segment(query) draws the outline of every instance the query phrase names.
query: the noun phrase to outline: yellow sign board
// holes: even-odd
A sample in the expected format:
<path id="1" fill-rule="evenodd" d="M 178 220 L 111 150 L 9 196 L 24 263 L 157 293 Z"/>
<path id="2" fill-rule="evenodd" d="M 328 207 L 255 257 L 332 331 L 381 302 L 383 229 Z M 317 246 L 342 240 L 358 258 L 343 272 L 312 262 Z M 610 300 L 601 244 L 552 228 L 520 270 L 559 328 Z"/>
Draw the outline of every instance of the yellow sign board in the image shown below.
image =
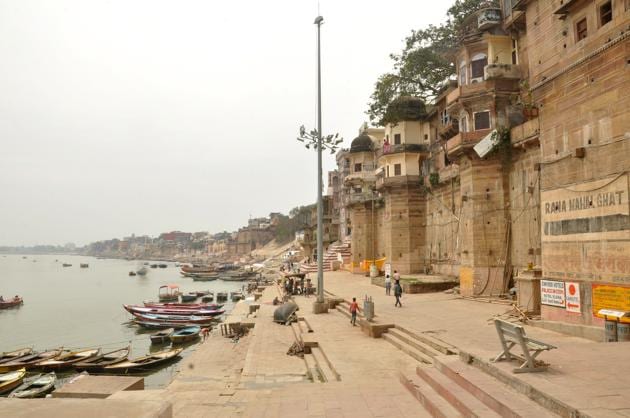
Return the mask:
<path id="1" fill-rule="evenodd" d="M 592 302 L 593 314 L 599 317 L 603 317 L 597 314 L 600 309 L 610 309 L 620 311 L 630 311 L 630 287 L 617 286 L 597 284 L 592 284 Z M 626 318 L 622 318 L 621 322 L 630 322 L 630 319 Z"/>

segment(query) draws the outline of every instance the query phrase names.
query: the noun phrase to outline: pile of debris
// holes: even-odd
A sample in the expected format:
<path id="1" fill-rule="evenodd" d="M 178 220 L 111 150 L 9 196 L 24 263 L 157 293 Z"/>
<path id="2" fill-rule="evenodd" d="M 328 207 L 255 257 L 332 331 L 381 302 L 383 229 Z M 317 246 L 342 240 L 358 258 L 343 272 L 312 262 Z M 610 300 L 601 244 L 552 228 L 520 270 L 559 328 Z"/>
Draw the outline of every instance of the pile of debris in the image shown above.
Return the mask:
<path id="1" fill-rule="evenodd" d="M 287 352 L 287 355 L 293 356 L 297 356 L 303 359 L 304 355 L 304 347 L 302 343 L 295 341 L 291 346 Z"/>

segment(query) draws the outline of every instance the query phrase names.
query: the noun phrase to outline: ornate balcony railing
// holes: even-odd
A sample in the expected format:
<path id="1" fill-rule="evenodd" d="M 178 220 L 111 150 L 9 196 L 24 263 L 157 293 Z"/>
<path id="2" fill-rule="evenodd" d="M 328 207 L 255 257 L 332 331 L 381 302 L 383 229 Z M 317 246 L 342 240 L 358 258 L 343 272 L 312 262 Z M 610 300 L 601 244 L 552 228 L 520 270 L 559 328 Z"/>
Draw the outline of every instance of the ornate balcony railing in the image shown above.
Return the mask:
<path id="1" fill-rule="evenodd" d="M 391 144 L 387 145 L 384 145 L 376 151 L 377 158 L 386 155 L 400 153 L 428 153 L 429 149 L 427 145 L 421 144 Z"/>

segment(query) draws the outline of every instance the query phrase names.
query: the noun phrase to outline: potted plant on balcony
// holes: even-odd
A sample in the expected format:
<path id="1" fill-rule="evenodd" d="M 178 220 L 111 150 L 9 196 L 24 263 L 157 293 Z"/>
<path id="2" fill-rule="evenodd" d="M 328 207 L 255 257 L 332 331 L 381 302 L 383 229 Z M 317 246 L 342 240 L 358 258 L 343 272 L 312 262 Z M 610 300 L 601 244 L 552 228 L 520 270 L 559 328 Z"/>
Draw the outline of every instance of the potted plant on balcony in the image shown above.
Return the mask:
<path id="1" fill-rule="evenodd" d="M 527 80 L 523 80 L 520 82 L 521 94 L 519 97 L 521 101 L 523 108 L 523 115 L 529 120 L 538 116 L 538 108 L 534 101 L 533 93 Z"/>

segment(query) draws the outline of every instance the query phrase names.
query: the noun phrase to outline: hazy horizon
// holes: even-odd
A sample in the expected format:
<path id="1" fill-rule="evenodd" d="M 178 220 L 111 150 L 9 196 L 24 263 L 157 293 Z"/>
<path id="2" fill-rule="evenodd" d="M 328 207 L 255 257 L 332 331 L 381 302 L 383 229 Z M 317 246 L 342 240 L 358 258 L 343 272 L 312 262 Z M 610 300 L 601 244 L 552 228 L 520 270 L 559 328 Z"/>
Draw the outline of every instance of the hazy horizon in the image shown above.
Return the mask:
<path id="1" fill-rule="evenodd" d="M 316 107 L 315 61 L 317 1 L 224 2 L 145 0 L 125 1 L 45 0 L 0 1 L 0 91 L 0 139 L 3 151 L 0 157 L 0 186 L 3 194 L 0 209 L 0 245 L 85 244 L 89 242 L 134 234 L 155 236 L 164 231 L 232 231 L 245 224 L 249 216 L 259 217 L 316 201 L 316 155 L 295 141 L 299 126 L 315 127 Z M 411 30 L 444 20 L 450 2 L 430 4 L 407 0 L 352 2 L 322 1 L 323 124 L 325 133 L 341 133 L 346 148 L 365 120 L 368 99 L 378 76 L 392 68 L 389 54 L 398 51 Z M 334 168 L 334 157 L 325 154 L 325 171 Z"/>

